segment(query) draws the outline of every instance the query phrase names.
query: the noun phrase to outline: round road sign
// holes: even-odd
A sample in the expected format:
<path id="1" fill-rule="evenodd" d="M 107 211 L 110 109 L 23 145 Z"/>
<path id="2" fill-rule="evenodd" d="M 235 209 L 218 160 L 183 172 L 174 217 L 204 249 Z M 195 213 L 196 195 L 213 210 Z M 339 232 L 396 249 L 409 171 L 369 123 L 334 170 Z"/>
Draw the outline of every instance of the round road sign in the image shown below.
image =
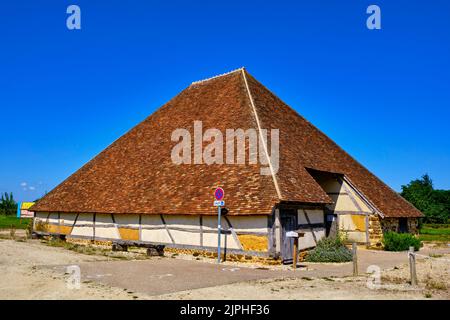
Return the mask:
<path id="1" fill-rule="evenodd" d="M 215 189 L 214 193 L 215 199 L 219 201 L 223 199 L 224 197 L 224 190 L 221 188 L 219 187 Z"/>

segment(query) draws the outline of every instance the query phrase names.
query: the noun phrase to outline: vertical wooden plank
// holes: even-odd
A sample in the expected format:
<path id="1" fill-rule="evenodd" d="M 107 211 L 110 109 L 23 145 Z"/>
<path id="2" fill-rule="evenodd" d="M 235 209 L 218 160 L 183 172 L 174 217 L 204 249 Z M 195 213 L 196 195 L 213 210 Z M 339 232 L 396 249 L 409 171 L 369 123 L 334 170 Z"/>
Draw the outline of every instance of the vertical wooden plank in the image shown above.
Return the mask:
<path id="1" fill-rule="evenodd" d="M 95 241 L 96 234 L 95 230 L 96 220 L 96 213 L 94 213 L 93 216 L 93 241 Z"/>
<path id="2" fill-rule="evenodd" d="M 345 179 L 342 179 L 341 181 L 342 185 L 349 197 L 352 202 L 360 213 L 365 213 L 366 217 L 365 218 L 365 223 L 366 231 L 365 229 L 366 241 L 366 246 L 368 247 L 370 246 L 369 231 L 369 224 L 368 213 L 364 212 L 361 207 L 353 196 L 352 192 L 346 184 L 347 183 Z"/>
<path id="3" fill-rule="evenodd" d="M 200 246 L 203 247 L 203 215 L 201 215 L 199 216 L 200 232 Z"/>
<path id="4" fill-rule="evenodd" d="M 116 233 L 116 235 L 118 239 L 122 239 L 119 231 L 119 227 L 115 220 L 114 214 L 111 214 L 111 218 L 113 223 L 115 227 Z"/>
<path id="5" fill-rule="evenodd" d="M 281 255 L 282 235 L 282 230 L 280 216 L 280 209 L 278 208 L 276 209 L 275 210 L 275 224 L 274 222 L 275 228 L 275 245 L 276 253 L 277 255 Z"/>
<path id="6" fill-rule="evenodd" d="M 297 268 L 297 264 L 298 256 L 297 258 L 298 248 L 298 238 L 296 237 L 295 239 L 294 237 L 293 254 L 293 269 L 295 269 Z"/>
<path id="7" fill-rule="evenodd" d="M 171 240 L 172 244 L 175 244 L 174 238 L 172 236 L 168 227 L 162 214 L 160 214 L 160 217 L 163 224 L 167 232 L 169 237 Z"/>
<path id="8" fill-rule="evenodd" d="M 139 241 L 142 241 L 142 214 L 139 214 L 139 232 L 138 237 Z"/>
<path id="9" fill-rule="evenodd" d="M 357 249 L 357 245 L 354 241 L 352 244 L 353 266 L 353 276 L 358 276 L 358 266 Z"/>
<path id="10" fill-rule="evenodd" d="M 366 228 L 365 232 L 366 236 L 366 247 L 368 248 L 370 247 L 370 243 L 369 228 L 369 215 L 367 212 L 365 215 L 365 224 Z"/>
<path id="11" fill-rule="evenodd" d="M 232 236 L 234 240 L 238 246 L 240 250 L 243 250 L 243 247 L 237 235 L 237 234 L 233 228 L 229 219 L 227 218 L 229 217 L 224 216 L 224 218 L 228 225 L 229 229 L 231 232 Z"/>
<path id="12" fill-rule="evenodd" d="M 308 224 L 310 227 L 311 233 L 313 237 L 315 243 L 317 246 L 317 238 L 314 232 L 314 228 L 311 226 L 311 222 L 308 216 L 306 209 L 302 209 L 303 212 L 306 220 Z"/>

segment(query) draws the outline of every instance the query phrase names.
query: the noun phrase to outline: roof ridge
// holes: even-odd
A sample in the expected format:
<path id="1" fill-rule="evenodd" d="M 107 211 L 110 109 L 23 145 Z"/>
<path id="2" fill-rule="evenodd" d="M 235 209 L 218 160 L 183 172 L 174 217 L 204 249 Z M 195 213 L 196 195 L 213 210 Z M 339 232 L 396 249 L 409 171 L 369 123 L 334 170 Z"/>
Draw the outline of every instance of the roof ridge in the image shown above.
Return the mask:
<path id="1" fill-rule="evenodd" d="M 237 72 L 239 72 L 245 69 L 244 67 L 240 67 L 242 68 L 235 69 L 231 71 L 224 73 L 220 74 L 204 79 L 192 82 L 191 85 L 198 84 L 211 80 L 224 76 Z"/>
<path id="2" fill-rule="evenodd" d="M 246 89 L 255 118 L 257 125 L 259 134 L 261 141 L 264 141 L 261 131 L 261 127 L 259 118 L 255 104 L 246 78 L 246 74 L 244 68 L 241 68 L 240 70 L 243 78 Z M 282 200 L 282 196 L 281 191 L 279 187 L 278 181 L 272 165 L 272 161 L 270 156 L 269 156 L 266 143 L 263 142 L 262 145 L 263 145 L 263 149 L 268 161 L 269 167 L 274 184 L 279 200 Z"/>

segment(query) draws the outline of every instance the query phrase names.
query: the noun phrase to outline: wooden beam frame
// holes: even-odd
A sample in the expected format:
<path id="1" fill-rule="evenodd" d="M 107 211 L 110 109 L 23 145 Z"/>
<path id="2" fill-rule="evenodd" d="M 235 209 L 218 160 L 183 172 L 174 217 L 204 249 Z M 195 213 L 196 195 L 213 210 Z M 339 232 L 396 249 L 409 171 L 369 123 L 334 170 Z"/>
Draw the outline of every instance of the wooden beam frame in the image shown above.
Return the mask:
<path id="1" fill-rule="evenodd" d="M 347 183 L 343 177 L 341 181 L 342 182 L 342 186 L 346 191 L 348 195 L 352 202 L 358 210 L 362 213 L 364 213 L 364 212 L 361 207 L 357 201 L 354 197 L 350 189 L 346 186 Z M 370 245 L 369 228 L 369 214 L 366 213 L 365 216 L 365 227 L 366 243 L 368 247 Z M 355 188 L 349 184 L 349 186 L 353 189 Z M 354 190 L 353 190 L 353 191 L 357 192 Z"/>
<path id="2" fill-rule="evenodd" d="M 175 242 L 173 236 L 172 236 L 168 227 L 162 214 L 160 214 L 160 217 L 163 224 L 168 234 L 169 238 L 170 238 L 172 243 L 175 244 Z"/>

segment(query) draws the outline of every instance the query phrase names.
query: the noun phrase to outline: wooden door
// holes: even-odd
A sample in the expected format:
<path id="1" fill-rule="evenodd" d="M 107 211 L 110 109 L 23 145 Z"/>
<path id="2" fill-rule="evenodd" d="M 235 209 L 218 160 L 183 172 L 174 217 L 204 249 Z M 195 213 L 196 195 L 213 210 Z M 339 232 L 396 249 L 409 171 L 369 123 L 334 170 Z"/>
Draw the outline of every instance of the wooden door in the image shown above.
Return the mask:
<path id="1" fill-rule="evenodd" d="M 293 253 L 294 239 L 286 237 L 286 232 L 291 231 L 296 231 L 298 223 L 297 222 L 297 211 L 293 209 L 280 209 L 280 216 L 282 231 L 281 242 L 281 254 L 283 263 L 287 264 L 293 262 Z"/>

